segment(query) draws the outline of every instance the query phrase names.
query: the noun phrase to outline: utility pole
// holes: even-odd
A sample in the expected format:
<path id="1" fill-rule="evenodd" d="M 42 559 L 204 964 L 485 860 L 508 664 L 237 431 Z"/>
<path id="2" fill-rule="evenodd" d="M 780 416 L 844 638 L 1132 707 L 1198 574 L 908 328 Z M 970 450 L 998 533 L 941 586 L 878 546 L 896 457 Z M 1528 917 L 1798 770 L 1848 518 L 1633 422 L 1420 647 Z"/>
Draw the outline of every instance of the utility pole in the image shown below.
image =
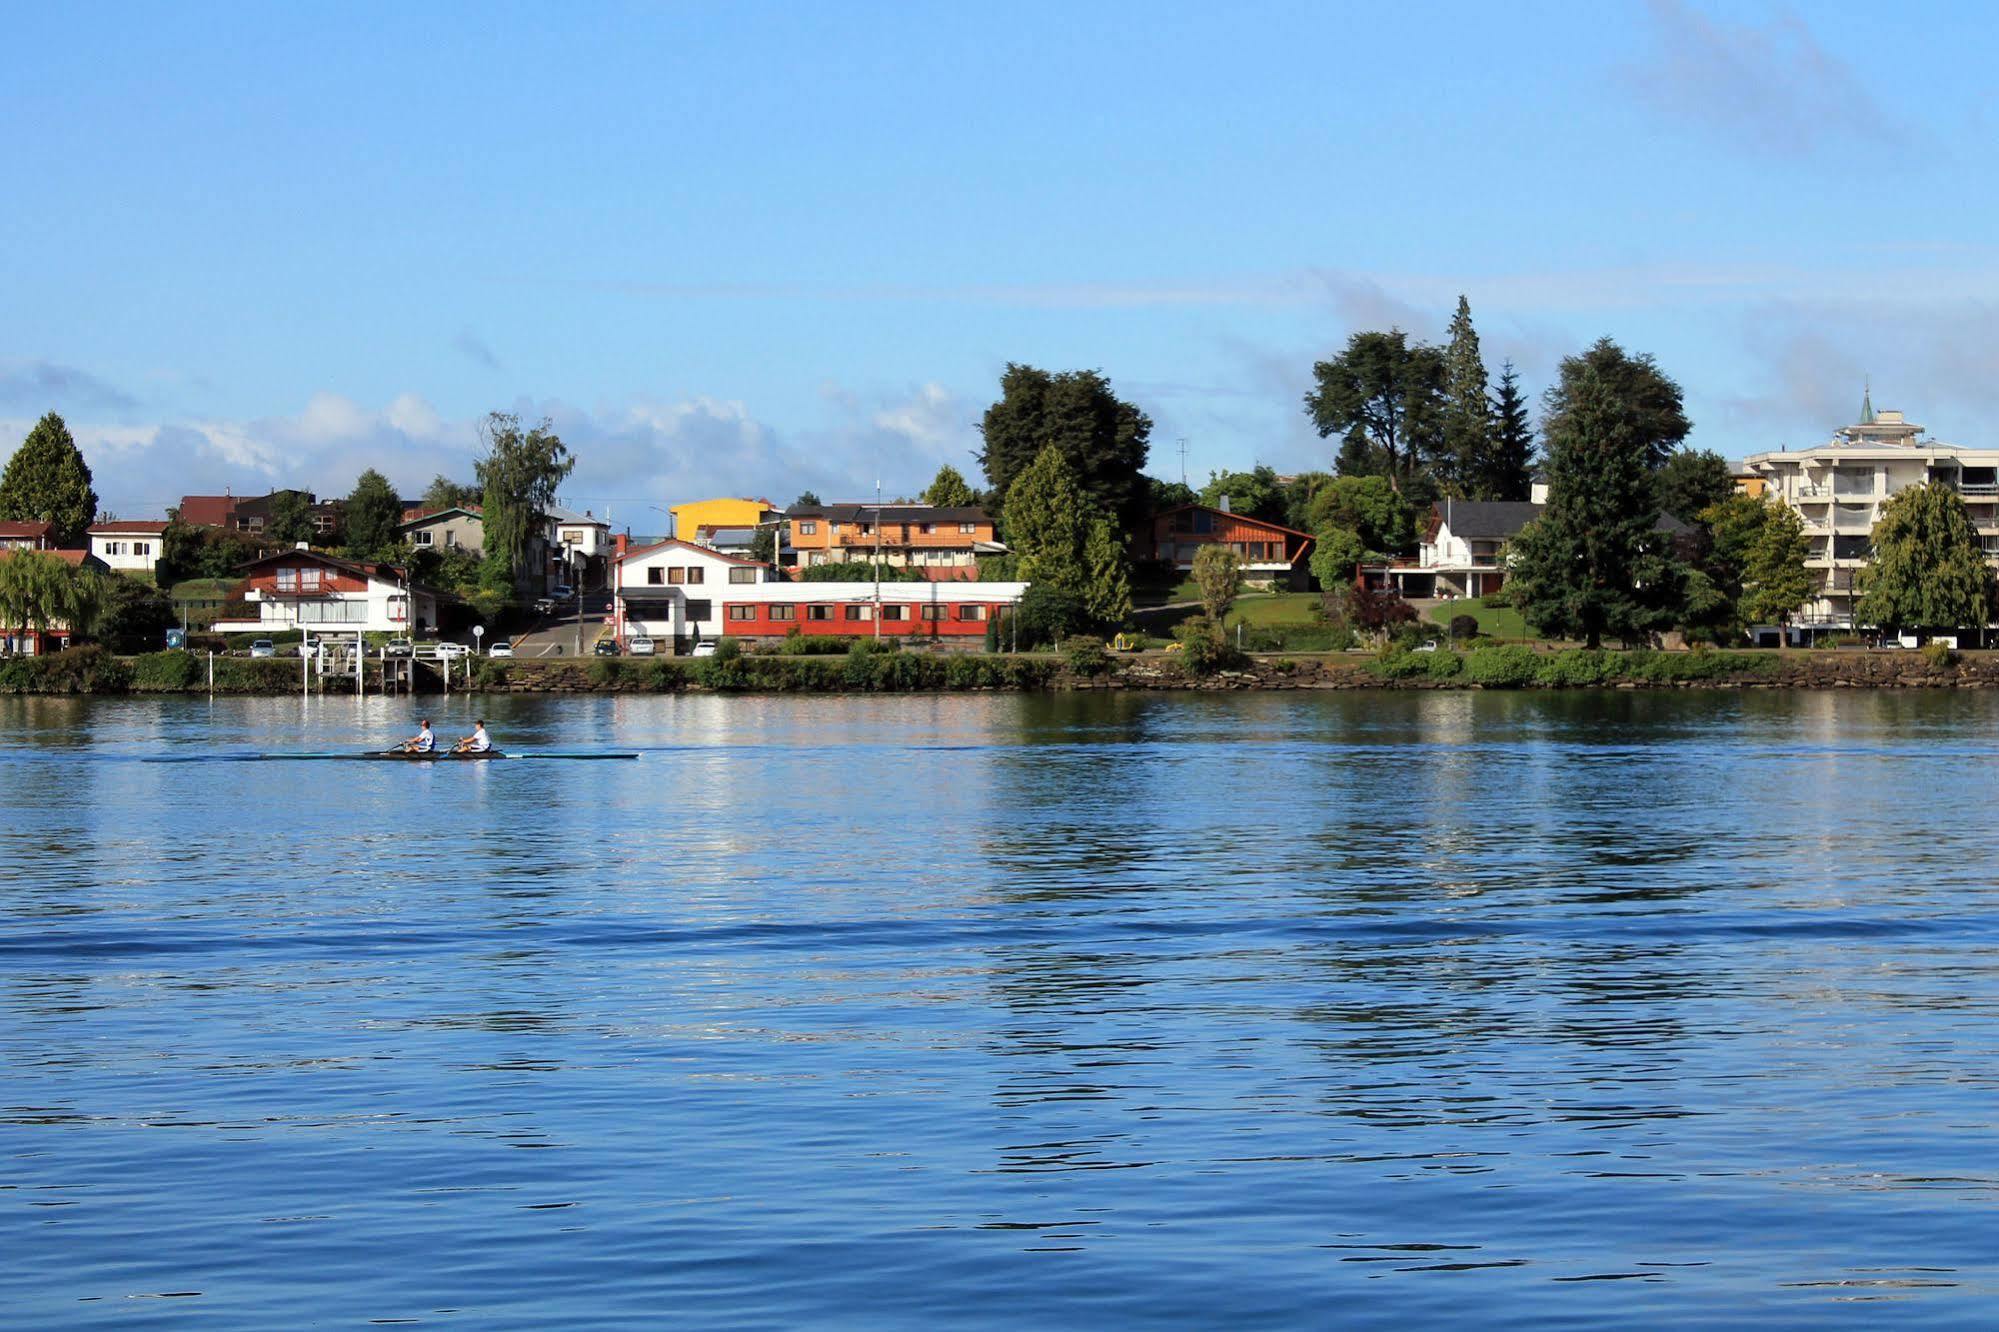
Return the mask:
<path id="1" fill-rule="evenodd" d="M 1187 453 L 1187 440 L 1183 436 L 1177 440 L 1177 446 L 1180 459 L 1181 485 L 1187 485 L 1186 461 Z"/>

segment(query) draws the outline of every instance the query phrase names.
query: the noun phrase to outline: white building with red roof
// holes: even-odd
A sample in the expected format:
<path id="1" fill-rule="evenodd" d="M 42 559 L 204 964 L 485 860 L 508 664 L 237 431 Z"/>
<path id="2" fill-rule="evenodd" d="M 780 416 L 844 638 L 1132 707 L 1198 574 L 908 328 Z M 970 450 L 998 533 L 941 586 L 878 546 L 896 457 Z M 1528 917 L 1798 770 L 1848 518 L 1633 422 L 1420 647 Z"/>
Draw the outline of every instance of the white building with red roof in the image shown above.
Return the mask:
<path id="1" fill-rule="evenodd" d="M 165 521 L 137 520 L 114 520 L 94 524 L 87 531 L 90 553 L 112 570 L 151 573 L 159 559 L 163 533 L 167 525 Z"/>

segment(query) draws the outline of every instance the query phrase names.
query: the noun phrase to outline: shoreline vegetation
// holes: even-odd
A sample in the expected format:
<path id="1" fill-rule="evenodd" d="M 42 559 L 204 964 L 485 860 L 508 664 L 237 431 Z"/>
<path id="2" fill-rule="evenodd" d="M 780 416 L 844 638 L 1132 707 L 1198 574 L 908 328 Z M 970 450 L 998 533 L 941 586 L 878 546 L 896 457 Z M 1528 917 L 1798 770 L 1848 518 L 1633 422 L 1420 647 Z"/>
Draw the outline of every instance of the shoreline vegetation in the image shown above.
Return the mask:
<path id="1" fill-rule="evenodd" d="M 469 684 L 453 683 L 451 690 L 490 694 L 679 693 L 885 693 L 1419 689 L 1474 690 L 1833 688 L 1999 688 L 1999 651 L 1791 649 L 1761 650 L 1540 649 L 1492 644 L 1466 650 L 1264 654 L 1232 657 L 1200 672 L 1176 653 L 1121 656 L 1073 647 L 1062 653 L 983 654 L 859 649 L 840 656 L 745 654 L 705 658 L 483 659 L 472 664 Z M 0 695 L 280 695 L 301 693 L 300 666 L 295 660 L 216 657 L 211 692 L 207 657 L 176 650 L 121 658 L 92 645 L 59 653 L 0 660 Z M 329 677 L 315 693 L 351 692 L 349 677 Z"/>

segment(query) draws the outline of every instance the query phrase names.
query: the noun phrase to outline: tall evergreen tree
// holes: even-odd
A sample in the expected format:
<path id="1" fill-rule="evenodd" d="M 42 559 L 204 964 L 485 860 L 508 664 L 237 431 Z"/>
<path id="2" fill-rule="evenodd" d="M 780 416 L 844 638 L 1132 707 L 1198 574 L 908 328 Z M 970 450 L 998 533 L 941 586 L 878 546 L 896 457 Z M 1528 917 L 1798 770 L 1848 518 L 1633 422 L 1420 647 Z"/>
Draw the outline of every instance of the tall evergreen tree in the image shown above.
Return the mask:
<path id="1" fill-rule="evenodd" d="M 1690 524 L 1695 523 L 1703 511 L 1726 500 L 1735 490 L 1734 478 L 1725 460 L 1713 452 L 1681 448 L 1670 454 L 1654 475 L 1661 509 Z"/>
<path id="2" fill-rule="evenodd" d="M 1449 340 L 1445 351 L 1444 446 L 1439 466 L 1447 493 L 1476 498 L 1471 491 L 1481 483 L 1493 432 L 1488 395 L 1488 378 L 1466 296 L 1461 295 L 1449 329 Z"/>
<path id="3" fill-rule="evenodd" d="M 1322 438 L 1342 437 L 1337 467 L 1341 475 L 1383 475 L 1397 489 L 1427 502 L 1431 467 L 1443 450 L 1445 359 L 1436 348 L 1410 341 L 1398 328 L 1389 332 L 1369 331 L 1354 334 L 1338 358 L 1314 364 L 1315 388 L 1305 396 L 1305 410 Z"/>
<path id="4" fill-rule="evenodd" d="M 1535 447 L 1534 432 L 1526 399 L 1520 390 L 1517 372 L 1510 360 L 1504 362 L 1498 385 L 1491 399 L 1491 418 L 1487 452 L 1475 469 L 1475 477 L 1466 484 L 1468 498 L 1492 501 L 1525 501 L 1530 498 Z"/>
<path id="5" fill-rule="evenodd" d="M 1560 412 L 1551 420 L 1547 440 L 1548 503 L 1540 518 L 1527 526 L 1511 544 L 1509 590 L 1525 618 L 1543 635 L 1580 638 L 1593 649 L 1608 635 L 1632 642 L 1664 626 L 1675 612 L 1684 575 L 1657 526 L 1657 496 L 1647 462 L 1654 429 L 1643 402 L 1627 399 L 1618 380 L 1589 358 L 1576 357 L 1564 362 Z"/>
<path id="6" fill-rule="evenodd" d="M 1004 515 L 1006 540 L 1019 561 L 1019 576 L 1026 581 L 1042 583 L 1050 589 L 1079 597 L 1084 593 L 1086 579 L 1082 551 L 1088 528 L 1085 499 L 1061 447 L 1053 443 L 1046 444 L 1028 467 L 1017 474 L 1007 494 Z"/>
<path id="7" fill-rule="evenodd" d="M 1976 531 L 1963 500 L 1951 487 L 1934 482 L 1905 488 L 1886 503 L 1872 532 L 1873 560 L 1862 572 L 1862 594 L 1854 608 L 1855 619 L 1891 633 L 1902 629 L 1947 630 L 1983 626 L 1989 621 L 1992 601 L 1991 574 L 1984 561 Z"/>
<path id="8" fill-rule="evenodd" d="M 402 511 L 400 502 L 389 482 L 381 473 L 371 468 L 361 474 L 354 489 L 346 499 L 344 510 L 345 548 L 351 558 L 368 560 L 385 558 L 397 544 Z"/>
<path id="9" fill-rule="evenodd" d="M 93 489 L 91 473 L 61 415 L 49 411 L 33 427 L 0 474 L 0 519 L 22 521 L 47 521 L 52 524 L 51 537 L 59 548 L 76 548 L 82 544 L 86 530 L 96 517 L 98 499 Z"/>
<path id="10" fill-rule="evenodd" d="M 922 497 L 923 503 L 936 507 L 954 508 L 975 505 L 977 497 L 961 473 L 952 466 L 946 464 L 941 466 Z"/>
<path id="11" fill-rule="evenodd" d="M 1122 531 L 1129 531 L 1147 514 L 1151 483 L 1143 472 L 1149 453 L 1150 418 L 1137 407 L 1116 397 L 1109 380 L 1097 371 L 1050 373 L 1031 366 L 1010 363 L 1001 379 L 1001 398 L 986 411 L 981 427 L 983 443 L 978 457 L 995 497 L 1009 498 L 1014 480 L 1037 459 L 1044 447 L 1051 444 L 1061 450 L 1078 488 L 1098 509 L 1114 518 Z"/>
<path id="12" fill-rule="evenodd" d="M 1083 548 L 1083 560 L 1085 576 L 1084 603 L 1091 618 L 1106 629 L 1121 626 L 1131 617 L 1132 603 L 1130 571 L 1124 544 L 1114 524 L 1107 518 L 1099 517 L 1090 524 Z"/>
<path id="13" fill-rule="evenodd" d="M 1564 359 L 1557 384 L 1551 386 L 1544 398 L 1544 430 L 1551 442 L 1562 417 L 1577 406 L 1572 386 L 1580 381 L 1580 372 L 1586 367 L 1620 405 L 1620 414 L 1644 446 L 1646 466 L 1660 469 L 1690 433 L 1691 424 L 1685 414 L 1681 387 L 1661 371 L 1650 354 L 1631 356 L 1609 338 L 1604 336 L 1583 353 Z"/>

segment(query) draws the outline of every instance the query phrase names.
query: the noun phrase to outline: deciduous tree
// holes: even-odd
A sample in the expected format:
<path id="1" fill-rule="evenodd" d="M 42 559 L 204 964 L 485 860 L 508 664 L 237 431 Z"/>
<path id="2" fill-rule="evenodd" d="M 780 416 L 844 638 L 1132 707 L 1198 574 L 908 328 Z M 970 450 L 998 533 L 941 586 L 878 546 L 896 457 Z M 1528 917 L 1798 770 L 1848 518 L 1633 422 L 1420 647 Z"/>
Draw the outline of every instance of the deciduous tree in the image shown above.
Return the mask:
<path id="1" fill-rule="evenodd" d="M 1332 526 L 1346 529 L 1358 536 L 1367 551 L 1380 555 L 1396 555 L 1407 551 L 1415 545 L 1415 514 L 1408 500 L 1394 489 L 1386 476 L 1342 476 L 1320 489 L 1308 515 L 1308 530 L 1316 532 Z"/>
<path id="2" fill-rule="evenodd" d="M 1044 446 L 1032 463 L 1015 477 L 1008 492 L 1003 516 L 1008 545 L 1020 559 L 1020 577 L 1081 598 L 1085 589 L 1083 550 L 1089 518 L 1082 492 L 1061 448 L 1053 443 Z"/>
<path id="3" fill-rule="evenodd" d="M 0 519 L 51 522 L 53 543 L 62 548 L 80 548 L 85 532 L 97 514 L 97 497 L 92 487 L 92 475 L 61 415 L 49 411 L 31 429 L 0 474 Z"/>
<path id="4" fill-rule="evenodd" d="M 1735 492 L 1734 478 L 1725 460 L 1713 452 L 1681 448 L 1672 452 L 1655 474 L 1659 505 L 1662 510 L 1690 524 L 1697 522 L 1702 512 L 1724 501 Z"/>
<path id="5" fill-rule="evenodd" d="M 1949 486 L 1931 483 L 1908 487 L 1888 500 L 1872 530 L 1873 561 L 1861 573 L 1862 594 L 1855 606 L 1855 619 L 1888 632 L 1903 630 L 1933 631 L 1984 626 L 1990 618 L 1992 602 L 1991 574 L 1984 561 L 1976 531 L 1962 498 Z"/>
<path id="6" fill-rule="evenodd" d="M 1122 626 L 1130 619 L 1132 608 L 1131 577 L 1125 546 L 1115 526 L 1108 518 L 1099 517 L 1090 524 L 1082 552 L 1085 576 L 1084 601 L 1090 617 L 1099 625 L 1107 629 Z"/>
<path id="7" fill-rule="evenodd" d="M 1342 439 L 1337 468 L 1341 475 L 1383 475 L 1399 491 L 1411 488 L 1419 479 L 1427 483 L 1429 464 L 1443 451 L 1444 359 L 1436 348 L 1410 341 L 1401 330 L 1356 332 L 1338 357 L 1314 365 L 1315 388 L 1305 396 L 1305 409 L 1321 437 Z"/>
<path id="8" fill-rule="evenodd" d="M 1284 489 L 1273 468 L 1258 463 L 1250 472 L 1213 472 L 1199 494 L 1198 502 L 1213 507 L 1220 507 L 1224 499 L 1228 500 L 1231 511 L 1271 522 L 1284 522 L 1286 506 Z"/>
<path id="9" fill-rule="evenodd" d="M 473 508 L 479 504 L 483 492 L 479 486 L 455 482 L 441 474 L 434 476 L 421 497 L 422 507 L 434 511 L 455 508 Z"/>
<path id="10" fill-rule="evenodd" d="M 312 499 L 306 492 L 289 489 L 275 492 L 271 495 L 266 533 L 272 540 L 285 545 L 291 545 L 301 541 L 310 541 L 315 534 L 312 516 Z"/>
<path id="11" fill-rule="evenodd" d="M 573 458 L 547 418 L 524 430 L 517 414 L 494 412 L 487 417 L 480 430 L 487 453 L 474 465 L 482 496 L 483 546 L 489 584 L 502 575 L 517 583 L 524 565 L 527 549 L 544 512 L 553 504 L 557 488 L 575 466 Z"/>
<path id="12" fill-rule="evenodd" d="M 981 427 L 983 442 L 978 458 L 995 495 L 1010 503 L 1013 482 L 1051 444 L 1062 452 L 1080 491 L 1127 533 L 1146 514 L 1151 483 L 1143 472 L 1149 453 L 1150 418 L 1136 406 L 1117 397 L 1108 379 L 1095 370 L 1050 373 L 1028 365 L 1010 363 L 1001 379 L 1001 397 L 985 413 Z"/>
<path id="13" fill-rule="evenodd" d="M 1193 577 L 1198 589 L 1204 613 L 1210 622 L 1220 628 L 1240 589 L 1240 561 L 1234 549 L 1218 544 L 1205 544 L 1196 554 L 1193 563 Z"/>
<path id="14" fill-rule="evenodd" d="M 1815 590 L 1815 581 L 1805 562 L 1811 554 L 1812 542 L 1797 511 L 1774 500 L 1763 500 L 1767 516 L 1761 532 L 1749 552 L 1744 571 L 1743 617 L 1751 624 L 1773 623 L 1785 628 Z"/>

